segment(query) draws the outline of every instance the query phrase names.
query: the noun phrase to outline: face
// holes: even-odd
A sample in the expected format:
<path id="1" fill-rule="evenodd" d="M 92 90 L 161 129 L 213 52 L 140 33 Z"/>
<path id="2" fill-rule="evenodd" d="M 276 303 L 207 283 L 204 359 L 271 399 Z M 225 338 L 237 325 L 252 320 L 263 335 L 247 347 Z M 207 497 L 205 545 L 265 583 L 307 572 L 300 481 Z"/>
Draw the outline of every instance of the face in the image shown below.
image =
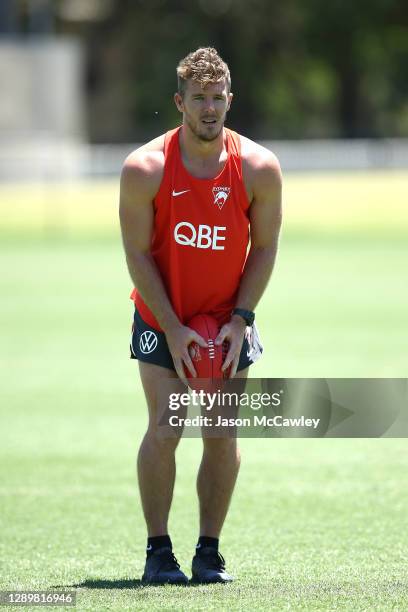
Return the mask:
<path id="1" fill-rule="evenodd" d="M 176 93 L 175 100 L 178 110 L 183 113 L 183 122 L 188 125 L 192 132 L 199 140 L 209 142 L 215 140 L 221 132 L 224 124 L 227 111 L 229 110 L 232 98 L 232 93 L 228 93 L 227 82 L 224 80 L 217 83 L 210 83 L 203 89 L 199 83 L 195 81 L 187 81 L 186 90 L 183 97 Z"/>

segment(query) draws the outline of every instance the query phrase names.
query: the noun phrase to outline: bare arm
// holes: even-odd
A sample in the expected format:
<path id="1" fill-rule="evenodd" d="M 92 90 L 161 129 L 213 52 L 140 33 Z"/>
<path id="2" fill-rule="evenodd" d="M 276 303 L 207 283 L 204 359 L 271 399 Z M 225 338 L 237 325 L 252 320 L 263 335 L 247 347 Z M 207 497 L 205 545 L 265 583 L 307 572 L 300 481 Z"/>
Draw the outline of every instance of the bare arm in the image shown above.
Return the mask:
<path id="1" fill-rule="evenodd" d="M 264 154 L 253 159 L 253 177 L 252 181 L 253 197 L 250 209 L 250 219 L 251 245 L 241 280 L 235 307 L 253 311 L 265 290 L 272 272 L 276 256 L 282 217 L 281 197 L 282 185 L 281 173 L 278 160 L 271 154 Z M 235 375 L 238 364 L 241 346 L 245 330 L 245 323 L 242 318 L 237 315 L 233 315 L 230 322 L 224 326 L 220 332 L 218 339 L 220 343 L 227 337 L 230 341 L 230 348 L 223 365 L 225 371 L 232 362 L 231 377 Z"/>
<path id="2" fill-rule="evenodd" d="M 129 156 L 125 162 L 122 172 L 120 190 L 120 206 L 119 210 L 122 236 L 129 273 L 142 298 L 153 313 L 166 336 L 176 370 L 180 378 L 187 384 L 183 369 L 183 361 L 194 376 L 196 374 L 187 347 L 192 341 L 196 341 L 203 346 L 207 346 L 204 340 L 192 330 L 182 325 L 175 313 L 169 299 L 159 271 L 151 253 L 151 244 L 154 220 L 153 199 L 159 187 L 163 170 L 159 152 L 144 151 L 140 150 Z"/>
<path id="3" fill-rule="evenodd" d="M 153 206 L 152 202 L 160 179 L 160 170 L 156 161 L 136 152 L 127 159 L 122 170 L 120 189 L 120 206 L 119 211 L 123 242 L 130 276 L 138 289 L 147 305 L 152 311 L 163 330 L 180 323 L 173 310 L 165 290 L 163 282 L 150 251 L 153 228 Z"/>
<path id="4" fill-rule="evenodd" d="M 253 311 L 264 293 L 274 266 L 278 245 L 278 241 L 282 218 L 281 196 L 282 182 L 279 164 L 275 157 L 271 156 L 258 166 L 254 179 L 253 190 L 254 197 L 250 209 L 250 225 L 251 245 L 241 280 L 236 307 Z"/>

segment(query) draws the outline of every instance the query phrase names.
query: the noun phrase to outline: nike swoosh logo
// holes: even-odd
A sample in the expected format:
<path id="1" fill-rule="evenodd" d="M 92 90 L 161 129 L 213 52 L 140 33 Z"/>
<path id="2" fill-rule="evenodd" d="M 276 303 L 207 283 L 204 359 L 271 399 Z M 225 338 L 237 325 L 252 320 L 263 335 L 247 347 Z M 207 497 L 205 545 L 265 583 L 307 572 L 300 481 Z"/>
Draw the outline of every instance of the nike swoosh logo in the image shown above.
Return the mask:
<path id="1" fill-rule="evenodd" d="M 173 189 L 172 195 L 175 197 L 181 195 L 190 191 L 189 189 L 187 190 L 185 190 L 177 192 Z"/>
<path id="2" fill-rule="evenodd" d="M 151 545 L 147 546 L 146 550 L 149 551 L 152 549 L 152 545 L 150 544 Z"/>

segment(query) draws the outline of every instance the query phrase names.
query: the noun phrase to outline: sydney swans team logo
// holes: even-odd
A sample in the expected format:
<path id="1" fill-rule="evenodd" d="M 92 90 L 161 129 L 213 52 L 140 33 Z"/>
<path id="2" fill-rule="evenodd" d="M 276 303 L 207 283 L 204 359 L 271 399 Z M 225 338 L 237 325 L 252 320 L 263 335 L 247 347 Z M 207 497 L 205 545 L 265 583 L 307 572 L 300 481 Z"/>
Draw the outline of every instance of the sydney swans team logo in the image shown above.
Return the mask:
<path id="1" fill-rule="evenodd" d="M 154 351 L 157 346 L 158 342 L 157 336 L 154 332 L 150 331 L 146 331 L 141 334 L 139 344 L 140 349 L 143 354 L 148 354 Z"/>
<path id="2" fill-rule="evenodd" d="M 220 210 L 222 209 L 229 196 L 231 189 L 230 187 L 213 187 L 214 204 L 217 205 Z"/>

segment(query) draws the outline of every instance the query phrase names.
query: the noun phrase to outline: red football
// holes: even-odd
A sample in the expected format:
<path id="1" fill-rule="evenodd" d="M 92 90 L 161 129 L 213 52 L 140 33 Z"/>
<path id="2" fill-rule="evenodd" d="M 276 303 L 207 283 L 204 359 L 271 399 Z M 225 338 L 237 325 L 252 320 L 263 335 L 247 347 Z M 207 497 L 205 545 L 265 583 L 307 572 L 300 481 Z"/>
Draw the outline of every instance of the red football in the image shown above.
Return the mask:
<path id="1" fill-rule="evenodd" d="M 194 330 L 207 342 L 208 348 L 201 347 L 196 342 L 192 342 L 189 347 L 189 352 L 197 374 L 197 378 L 202 379 L 220 379 L 228 377 L 229 371 L 223 373 L 221 368 L 228 350 L 229 341 L 225 341 L 221 346 L 215 344 L 215 340 L 219 332 L 219 326 L 215 318 L 206 314 L 200 314 L 193 317 L 186 325 Z M 186 374 L 193 389 L 194 387 L 194 379 L 187 368 L 185 367 Z"/>

